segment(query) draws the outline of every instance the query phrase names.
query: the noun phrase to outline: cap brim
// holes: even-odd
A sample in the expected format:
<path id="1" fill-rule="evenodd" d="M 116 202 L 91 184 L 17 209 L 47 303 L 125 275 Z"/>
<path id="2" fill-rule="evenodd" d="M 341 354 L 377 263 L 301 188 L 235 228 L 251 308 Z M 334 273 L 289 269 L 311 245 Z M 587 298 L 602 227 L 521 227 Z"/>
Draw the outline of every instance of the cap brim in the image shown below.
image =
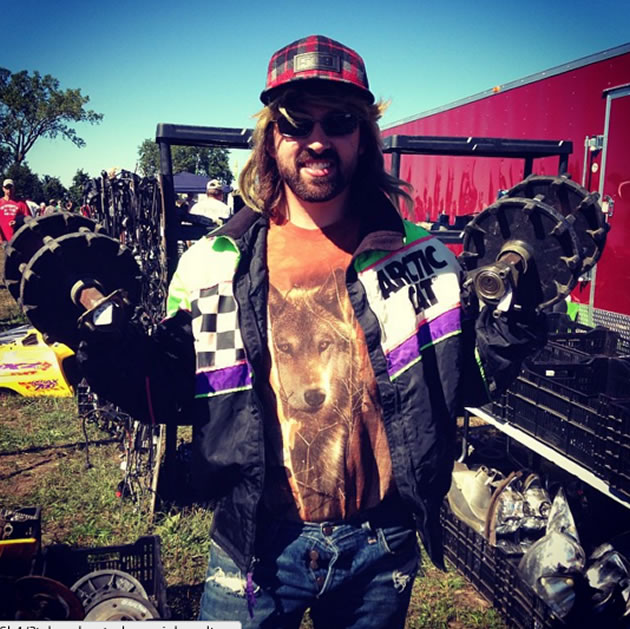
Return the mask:
<path id="1" fill-rule="evenodd" d="M 266 106 L 279 96 L 282 92 L 292 88 L 302 89 L 305 88 L 315 89 L 324 93 L 328 91 L 334 91 L 349 92 L 365 100 L 369 104 L 375 103 L 375 98 L 371 91 L 365 88 L 358 86 L 354 83 L 340 79 L 333 80 L 313 77 L 295 77 L 289 81 L 277 86 L 261 91 L 260 99 Z"/>

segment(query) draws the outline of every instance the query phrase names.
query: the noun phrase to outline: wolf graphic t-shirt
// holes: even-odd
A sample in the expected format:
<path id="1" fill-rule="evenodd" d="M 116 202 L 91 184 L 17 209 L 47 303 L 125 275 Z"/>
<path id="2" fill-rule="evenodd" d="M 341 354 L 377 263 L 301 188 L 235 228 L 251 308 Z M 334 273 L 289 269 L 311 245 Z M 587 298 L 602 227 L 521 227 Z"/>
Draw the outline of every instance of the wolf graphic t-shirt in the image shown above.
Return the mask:
<path id="1" fill-rule="evenodd" d="M 392 488 L 391 461 L 372 369 L 367 354 L 363 332 L 355 319 L 346 288 L 345 274 L 358 240 L 358 221 L 348 218 L 322 230 L 306 230 L 289 223 L 271 225 L 268 237 L 269 298 L 268 303 L 269 347 L 271 359 L 270 381 L 276 413 L 269 413 L 274 425 L 267 426 L 268 452 L 265 504 L 275 516 L 310 521 L 344 519 L 380 503 Z"/>

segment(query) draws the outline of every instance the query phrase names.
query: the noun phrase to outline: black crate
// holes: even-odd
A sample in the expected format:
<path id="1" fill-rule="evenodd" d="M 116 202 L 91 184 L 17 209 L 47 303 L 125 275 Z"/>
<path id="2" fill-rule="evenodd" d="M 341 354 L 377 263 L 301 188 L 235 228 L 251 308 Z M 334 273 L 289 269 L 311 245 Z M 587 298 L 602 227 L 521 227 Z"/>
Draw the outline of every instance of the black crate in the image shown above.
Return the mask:
<path id="1" fill-rule="evenodd" d="M 496 549 L 490 545 L 487 540 L 458 518 L 451 512 L 449 507 L 445 504 L 442 508 L 441 516 L 445 556 L 452 563 L 454 567 L 470 581 L 475 588 L 488 602 L 493 603 L 495 596 L 496 567 L 495 562 Z"/>
<path id="2" fill-rule="evenodd" d="M 517 629 L 558 629 L 567 627 L 566 623 L 555 615 L 548 606 L 521 577 L 518 571 L 518 563 L 501 553 L 500 567 L 501 569 L 498 590 L 499 594 L 494 605 L 506 621 L 510 628 Z"/>
<path id="3" fill-rule="evenodd" d="M 613 396 L 620 396 L 625 394 L 630 380 L 630 360 L 618 357 L 596 356 L 589 356 L 578 354 L 572 350 L 553 344 L 549 343 L 534 358 L 527 361 L 524 366 L 524 372 L 531 371 L 556 383 L 587 395 L 607 394 Z"/>
<path id="4" fill-rule="evenodd" d="M 495 418 L 501 420 L 506 419 L 508 402 L 507 393 L 501 393 L 499 396 L 481 407 L 484 410 Z"/>
<path id="5" fill-rule="evenodd" d="M 599 415 L 598 411 L 575 404 L 558 396 L 554 392 L 546 390 L 520 377 L 514 385 L 515 391 L 509 390 L 508 395 L 509 402 L 507 419 L 542 442 L 582 465 L 589 470 L 603 479 L 607 479 L 609 473 L 606 465 L 608 445 L 608 419 Z"/>
<path id="6" fill-rule="evenodd" d="M 441 512 L 441 519 L 443 528 L 445 556 L 448 560 L 504 618 L 510 626 L 519 629 L 559 629 L 566 626 L 521 578 L 516 566 L 505 552 L 490 545 L 488 541 L 464 522 L 456 517 L 445 502 Z"/>
<path id="7" fill-rule="evenodd" d="M 630 399 L 613 399 L 602 395 L 602 415 L 606 416 L 608 421 L 606 466 L 609 474 L 608 478 L 611 489 L 618 491 L 630 498 Z"/>
<path id="8" fill-rule="evenodd" d="M 621 339 L 618 333 L 603 326 L 592 327 L 573 321 L 565 315 L 550 312 L 547 317 L 549 340 L 567 347 L 589 355 L 600 354 L 613 356 L 621 352 Z"/>
<path id="9" fill-rule="evenodd" d="M 166 584 L 162 568 L 159 536 L 145 536 L 138 539 L 135 543 L 116 546 L 85 548 L 71 547 L 65 544 L 48 546 L 45 550 L 44 555 L 42 575 L 57 580 L 70 587 L 79 579 L 87 574 L 96 570 L 111 569 L 124 571 L 137 579 L 144 587 L 151 601 L 156 607 L 162 619 L 169 619 L 170 613 L 167 602 Z"/>

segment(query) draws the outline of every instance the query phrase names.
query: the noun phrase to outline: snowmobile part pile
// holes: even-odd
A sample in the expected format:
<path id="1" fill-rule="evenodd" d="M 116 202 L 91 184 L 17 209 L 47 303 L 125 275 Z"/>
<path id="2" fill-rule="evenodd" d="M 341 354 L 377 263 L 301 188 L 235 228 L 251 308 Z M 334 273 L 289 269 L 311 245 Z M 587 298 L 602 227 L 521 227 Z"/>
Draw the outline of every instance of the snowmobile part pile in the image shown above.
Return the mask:
<path id="1" fill-rule="evenodd" d="M 583 274 L 591 268 L 602 255 L 608 227 L 597 197 L 565 177 L 542 177 L 533 175 L 509 190 L 506 195 L 480 213 L 463 230 L 463 249 L 460 259 L 472 282 L 477 295 L 484 303 L 496 308 L 505 299 L 514 299 L 509 307 L 540 311 L 567 297 Z"/>
<path id="2" fill-rule="evenodd" d="M 54 215 L 34 219 L 18 231 L 10 244 L 10 275 L 13 292 L 19 281 L 19 302 L 24 312 L 33 325 L 46 336 L 47 341 L 59 341 L 73 348 L 77 347 L 79 340 L 77 321 L 86 309 L 93 307 L 101 298 L 121 289 L 130 301 L 137 302 L 140 297 L 140 270 L 130 250 L 114 239 L 102 233 L 94 222 L 79 216 L 60 213 L 59 217 Z M 79 230 L 60 234 L 64 227 Z M 82 293 L 93 296 L 87 303 Z"/>

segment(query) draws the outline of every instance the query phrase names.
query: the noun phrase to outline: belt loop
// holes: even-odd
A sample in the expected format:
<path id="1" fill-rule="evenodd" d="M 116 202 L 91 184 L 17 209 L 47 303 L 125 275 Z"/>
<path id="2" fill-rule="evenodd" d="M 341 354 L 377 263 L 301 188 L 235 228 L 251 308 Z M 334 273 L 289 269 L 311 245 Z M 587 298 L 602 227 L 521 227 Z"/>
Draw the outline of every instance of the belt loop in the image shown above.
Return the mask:
<path id="1" fill-rule="evenodd" d="M 361 528 L 365 530 L 366 532 L 370 533 L 374 533 L 374 530 L 369 520 L 365 520 L 361 525 Z"/>

